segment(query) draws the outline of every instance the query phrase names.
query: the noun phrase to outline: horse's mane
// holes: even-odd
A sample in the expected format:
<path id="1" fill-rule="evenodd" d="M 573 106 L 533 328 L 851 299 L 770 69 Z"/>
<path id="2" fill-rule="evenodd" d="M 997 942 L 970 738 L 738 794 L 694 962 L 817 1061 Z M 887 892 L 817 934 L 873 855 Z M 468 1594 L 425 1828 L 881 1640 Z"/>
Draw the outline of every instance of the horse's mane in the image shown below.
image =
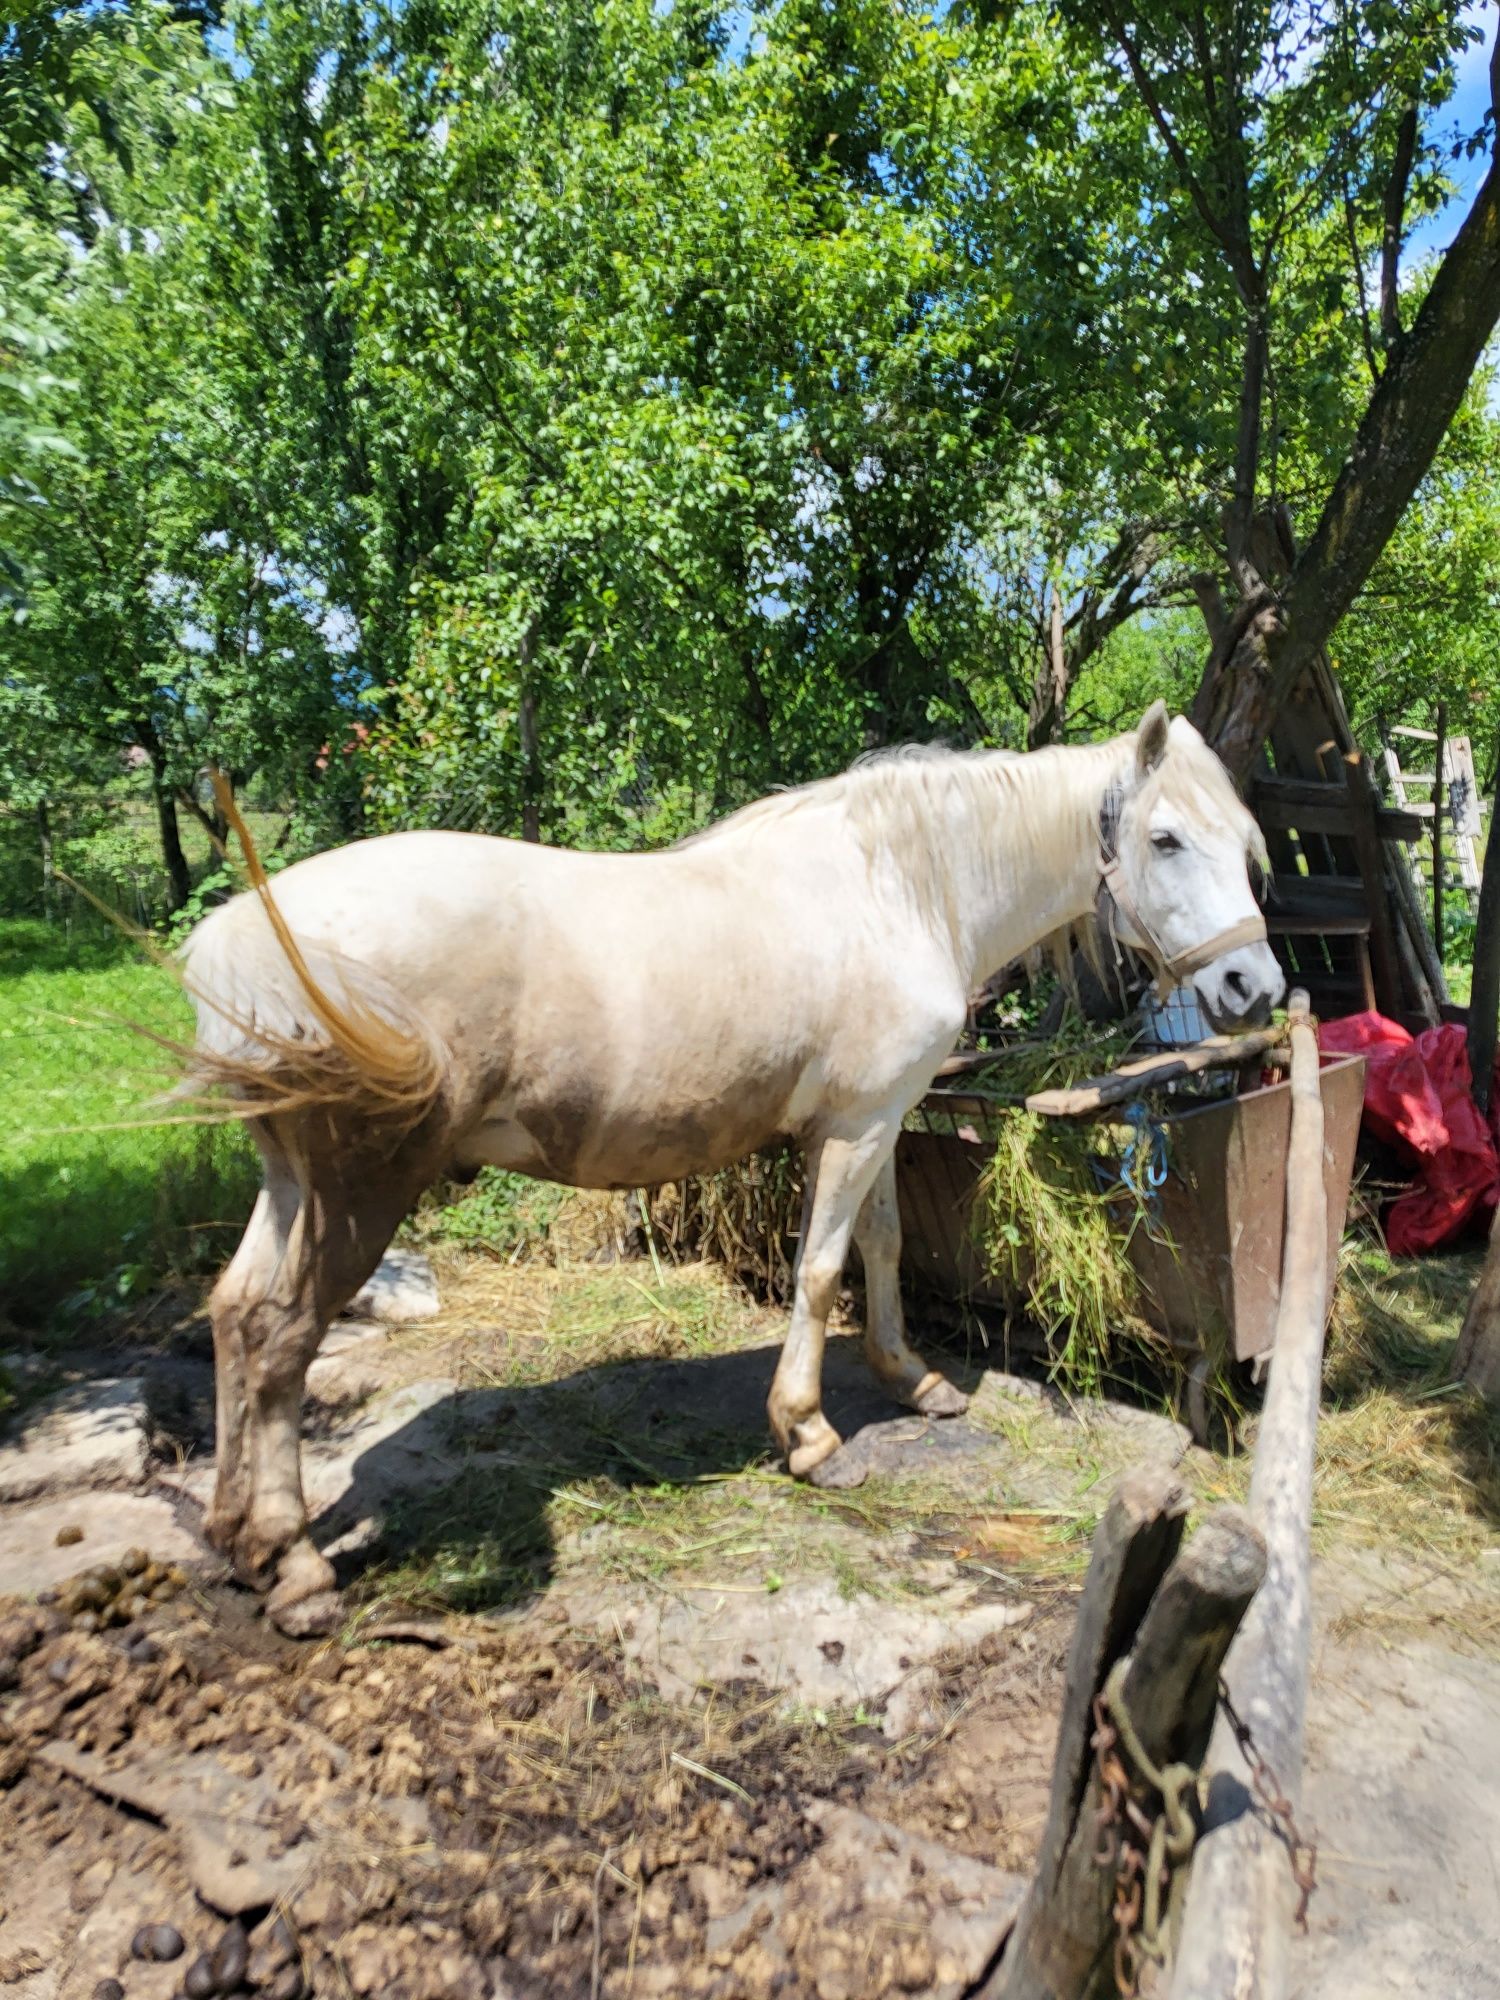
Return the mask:
<path id="1" fill-rule="evenodd" d="M 919 911 L 930 920 L 955 924 L 946 833 L 971 832 L 989 814 L 1006 821 L 1007 846 L 993 855 L 996 865 L 1034 862 L 1056 839 L 1055 817 L 1009 810 L 1035 786 L 1046 786 L 1053 799 L 1064 785 L 1076 799 L 1079 842 L 1096 841 L 1102 767 L 1119 760 L 1121 738 L 1103 744 L 1047 748 L 1025 754 L 1002 750 L 959 750 L 935 745 L 909 745 L 867 754 L 836 776 L 772 793 L 678 843 L 679 848 L 708 845 L 725 837 L 769 829 L 817 808 L 841 808 L 871 860 L 881 853 L 896 856 Z"/>

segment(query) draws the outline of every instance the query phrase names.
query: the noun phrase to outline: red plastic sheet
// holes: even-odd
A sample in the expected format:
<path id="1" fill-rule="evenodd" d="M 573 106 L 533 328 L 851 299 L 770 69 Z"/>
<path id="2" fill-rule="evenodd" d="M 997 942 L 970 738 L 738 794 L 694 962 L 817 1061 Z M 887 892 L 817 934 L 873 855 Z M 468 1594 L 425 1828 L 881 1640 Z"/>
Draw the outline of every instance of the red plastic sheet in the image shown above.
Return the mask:
<path id="1" fill-rule="evenodd" d="M 1442 1024 L 1413 1037 L 1406 1029 L 1372 1011 L 1319 1024 L 1320 1048 L 1330 1053 L 1364 1053 L 1366 1060 L 1364 1119 L 1370 1133 L 1405 1157 L 1415 1169 L 1415 1185 L 1391 1205 L 1384 1220 L 1388 1246 L 1394 1254 L 1411 1254 L 1449 1244 L 1492 1210 L 1500 1198 L 1500 1113 L 1487 1125 L 1473 1103 L 1465 1031 L 1458 1025 Z M 1494 1108 L 1500 1088 L 1499 1064 L 1491 1101 Z"/>

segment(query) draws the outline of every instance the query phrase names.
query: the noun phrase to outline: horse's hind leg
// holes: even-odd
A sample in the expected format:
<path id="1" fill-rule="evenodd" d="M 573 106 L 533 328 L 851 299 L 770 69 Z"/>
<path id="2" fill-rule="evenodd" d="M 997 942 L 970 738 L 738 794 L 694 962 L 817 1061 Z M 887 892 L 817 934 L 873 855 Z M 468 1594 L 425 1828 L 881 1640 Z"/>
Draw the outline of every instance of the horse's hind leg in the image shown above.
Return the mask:
<path id="1" fill-rule="evenodd" d="M 265 1166 L 264 1183 L 238 1248 L 215 1286 L 209 1305 L 215 1352 L 216 1444 L 216 1485 L 205 1525 L 208 1541 L 227 1555 L 234 1557 L 249 1515 L 252 1490 L 252 1470 L 247 1441 L 248 1417 L 244 1315 L 272 1290 L 285 1255 L 299 1197 L 296 1181 L 268 1140 L 257 1134 Z"/>
<path id="2" fill-rule="evenodd" d="M 837 1297 L 855 1217 L 895 1138 L 896 1121 L 883 1119 L 856 1137 L 831 1136 L 808 1147 L 803 1232 L 797 1260 L 793 1314 L 767 1406 L 772 1427 L 794 1477 L 813 1477 L 823 1484 L 857 1484 L 859 1474 L 842 1475 L 832 1462 L 842 1440 L 822 1411 L 822 1367 L 827 1319 Z"/>
<path id="3" fill-rule="evenodd" d="M 225 1370 L 219 1386 L 221 1434 L 225 1444 L 210 1531 L 244 1580 L 263 1588 L 275 1580 L 266 1610 L 283 1630 L 304 1634 L 325 1628 L 338 1611 L 332 1568 L 314 1547 L 308 1534 L 300 1464 L 300 1418 L 305 1375 L 329 1321 L 371 1273 L 424 1179 L 411 1158 L 379 1163 L 358 1159 L 352 1148 L 346 1161 L 298 1159 L 273 1178 L 268 1160 L 268 1188 L 241 1251 L 216 1294 L 216 1357 Z"/>
<path id="4" fill-rule="evenodd" d="M 896 1399 L 931 1417 L 958 1416 L 968 1407 L 968 1398 L 938 1371 L 931 1369 L 907 1341 L 899 1284 L 901 1229 L 897 1197 L 894 1152 L 886 1158 L 860 1210 L 854 1226 L 854 1238 L 864 1266 L 866 1299 L 865 1355 L 873 1372 Z"/>

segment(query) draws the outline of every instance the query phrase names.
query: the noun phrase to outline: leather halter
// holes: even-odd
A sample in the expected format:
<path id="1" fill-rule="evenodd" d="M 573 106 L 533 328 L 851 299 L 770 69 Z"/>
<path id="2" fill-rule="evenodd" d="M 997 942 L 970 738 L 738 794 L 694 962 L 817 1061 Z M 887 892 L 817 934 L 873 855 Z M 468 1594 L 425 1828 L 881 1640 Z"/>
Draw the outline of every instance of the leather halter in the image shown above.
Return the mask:
<path id="1" fill-rule="evenodd" d="M 1120 786 L 1113 782 L 1105 792 L 1099 817 L 1099 887 L 1095 908 L 1102 933 L 1111 940 L 1118 956 L 1122 942 L 1118 921 L 1122 916 L 1142 945 L 1126 947 L 1139 950 L 1154 963 L 1158 999 L 1230 951 L 1269 940 L 1265 920 L 1258 911 L 1178 953 L 1169 953 L 1150 924 L 1143 918 L 1126 884 L 1118 855 L 1118 827 L 1125 796 Z"/>

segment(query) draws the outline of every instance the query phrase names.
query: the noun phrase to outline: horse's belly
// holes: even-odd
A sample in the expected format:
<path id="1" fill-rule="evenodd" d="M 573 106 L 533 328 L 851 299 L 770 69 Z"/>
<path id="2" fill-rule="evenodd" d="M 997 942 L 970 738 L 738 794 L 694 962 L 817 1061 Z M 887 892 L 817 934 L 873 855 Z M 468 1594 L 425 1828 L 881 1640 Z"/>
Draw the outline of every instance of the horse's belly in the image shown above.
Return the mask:
<path id="1" fill-rule="evenodd" d="M 578 1086 L 488 1107 L 481 1122 L 462 1142 L 456 1163 L 465 1166 L 488 1164 L 571 1185 L 596 1188 L 635 1188 L 719 1169 L 793 1128 L 797 1113 L 799 1073 L 743 1077 L 733 1089 L 720 1087 L 695 1095 L 643 1091 L 640 1102 L 623 1106 L 616 1093 L 596 1094 Z"/>

